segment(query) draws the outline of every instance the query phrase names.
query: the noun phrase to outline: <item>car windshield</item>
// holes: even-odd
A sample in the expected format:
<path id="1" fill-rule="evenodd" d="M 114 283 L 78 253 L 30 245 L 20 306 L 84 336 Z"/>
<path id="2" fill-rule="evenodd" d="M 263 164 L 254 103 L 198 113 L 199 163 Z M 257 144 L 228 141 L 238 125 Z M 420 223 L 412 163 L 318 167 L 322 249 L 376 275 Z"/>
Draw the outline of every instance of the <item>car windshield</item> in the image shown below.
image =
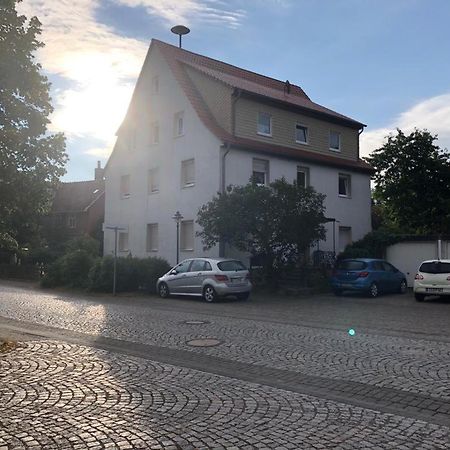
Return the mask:
<path id="1" fill-rule="evenodd" d="M 222 271 L 236 271 L 247 270 L 243 263 L 237 260 L 233 260 L 229 261 L 224 261 L 220 262 L 217 264 L 218 268 Z"/>
<path id="2" fill-rule="evenodd" d="M 443 262 L 437 261 L 432 261 L 434 262 L 429 262 L 423 263 L 420 267 L 419 271 L 424 273 L 437 274 L 446 274 L 450 273 L 450 263 Z"/>
<path id="3" fill-rule="evenodd" d="M 366 268 L 367 267 L 367 263 L 363 261 L 351 260 L 345 260 L 338 263 L 337 268 L 339 270 L 345 270 L 349 271 L 356 270 L 362 270 Z"/>

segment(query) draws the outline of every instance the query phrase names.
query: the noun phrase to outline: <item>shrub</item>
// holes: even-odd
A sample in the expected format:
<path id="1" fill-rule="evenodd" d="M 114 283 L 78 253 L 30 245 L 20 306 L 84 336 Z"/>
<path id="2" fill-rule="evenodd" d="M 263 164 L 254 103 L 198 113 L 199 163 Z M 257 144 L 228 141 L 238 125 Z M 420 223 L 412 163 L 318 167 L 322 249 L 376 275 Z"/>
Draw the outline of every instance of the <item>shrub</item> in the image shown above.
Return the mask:
<path id="1" fill-rule="evenodd" d="M 171 266 L 163 258 L 152 257 L 144 259 L 134 258 L 117 258 L 117 269 L 116 292 L 134 291 L 143 288 L 151 292 L 155 292 L 157 279 L 169 270 Z M 97 259 L 93 265 L 89 273 L 89 288 L 94 291 L 101 292 L 108 292 L 112 291 L 113 281 L 114 260 L 112 256 L 105 256 L 107 257 Z"/>

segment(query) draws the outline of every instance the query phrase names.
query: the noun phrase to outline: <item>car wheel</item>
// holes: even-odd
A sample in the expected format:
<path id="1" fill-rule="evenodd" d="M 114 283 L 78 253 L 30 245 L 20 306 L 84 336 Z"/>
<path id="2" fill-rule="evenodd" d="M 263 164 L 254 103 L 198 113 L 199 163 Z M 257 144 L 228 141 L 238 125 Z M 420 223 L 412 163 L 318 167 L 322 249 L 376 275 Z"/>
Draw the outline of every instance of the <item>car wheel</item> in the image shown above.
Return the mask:
<path id="1" fill-rule="evenodd" d="M 375 298 L 378 296 L 379 292 L 378 287 L 376 283 L 373 283 L 370 285 L 369 292 L 370 297 Z"/>
<path id="2" fill-rule="evenodd" d="M 214 288 L 213 287 L 208 285 L 207 287 L 206 285 L 203 291 L 203 297 L 205 300 L 205 301 L 210 303 L 215 301 L 217 298 L 217 294 Z"/>
<path id="3" fill-rule="evenodd" d="M 416 301 L 421 302 L 423 302 L 425 298 L 425 295 L 423 294 L 414 293 Z"/>
<path id="4" fill-rule="evenodd" d="M 399 293 L 401 294 L 405 294 L 407 290 L 407 284 L 406 280 L 403 279 L 400 283 L 399 289 Z"/>
<path id="5" fill-rule="evenodd" d="M 336 289 L 333 291 L 335 296 L 342 296 L 343 292 L 342 290 Z"/>
<path id="6" fill-rule="evenodd" d="M 248 293 L 242 293 L 237 295 L 237 298 L 240 300 L 247 300 L 249 297 L 250 293 L 246 292 Z"/>
<path id="7" fill-rule="evenodd" d="M 165 282 L 161 282 L 158 288 L 158 290 L 159 296 L 162 298 L 167 298 L 169 295 L 170 294 L 169 289 L 166 283 Z"/>

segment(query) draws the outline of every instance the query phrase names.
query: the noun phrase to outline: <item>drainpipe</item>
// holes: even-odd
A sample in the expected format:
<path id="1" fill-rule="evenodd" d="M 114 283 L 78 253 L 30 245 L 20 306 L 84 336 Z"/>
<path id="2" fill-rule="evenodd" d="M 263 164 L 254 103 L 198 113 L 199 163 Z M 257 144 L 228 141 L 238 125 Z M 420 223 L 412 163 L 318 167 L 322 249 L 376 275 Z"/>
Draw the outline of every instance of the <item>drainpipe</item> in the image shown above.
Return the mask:
<path id="1" fill-rule="evenodd" d="M 230 145 L 228 141 L 225 145 L 225 151 L 222 155 L 221 158 L 221 194 L 225 193 L 226 183 L 226 158 L 228 154 L 230 151 Z M 221 240 L 219 243 L 219 257 L 224 257 L 225 255 L 225 243 Z"/>
<path id="2" fill-rule="evenodd" d="M 441 260 L 442 256 L 442 240 L 439 238 L 437 242 L 437 252 L 438 260 Z"/>
<path id="3" fill-rule="evenodd" d="M 358 134 L 358 138 L 357 153 L 357 157 L 359 161 L 360 158 L 360 136 L 363 132 L 364 130 L 364 126 L 359 130 Z"/>

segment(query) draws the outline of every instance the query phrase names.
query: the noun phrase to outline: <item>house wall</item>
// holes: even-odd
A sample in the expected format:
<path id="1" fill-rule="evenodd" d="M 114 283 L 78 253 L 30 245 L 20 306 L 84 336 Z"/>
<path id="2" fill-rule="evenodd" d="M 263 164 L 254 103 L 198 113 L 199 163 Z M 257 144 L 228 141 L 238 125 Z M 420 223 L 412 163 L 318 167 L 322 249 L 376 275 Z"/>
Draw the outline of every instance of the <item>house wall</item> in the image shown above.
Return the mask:
<path id="1" fill-rule="evenodd" d="M 270 144 L 286 146 L 312 152 L 353 160 L 358 160 L 358 142 L 359 136 L 357 130 L 310 117 L 264 104 L 245 98 L 240 98 L 235 104 L 235 136 L 247 138 Z M 257 120 L 259 111 L 271 114 L 272 118 L 272 136 L 268 137 L 257 134 Z M 309 134 L 308 145 L 295 142 L 295 127 L 297 123 L 307 126 Z M 330 130 L 341 133 L 341 152 L 329 150 L 329 136 Z"/>
<path id="2" fill-rule="evenodd" d="M 269 180 L 273 181 L 282 177 L 289 181 L 295 180 L 297 176 L 297 166 L 308 167 L 310 175 L 310 184 L 317 191 L 326 195 L 324 203 L 326 210 L 326 217 L 335 218 L 335 240 L 333 246 L 333 222 L 325 224 L 327 234 L 326 241 L 319 242 L 319 250 L 339 252 L 339 227 L 351 227 L 351 237 L 353 241 L 360 239 L 371 230 L 370 177 L 365 174 L 302 162 L 295 160 L 263 155 L 256 153 L 232 149 L 226 157 L 226 168 L 225 185 L 247 184 L 252 174 L 253 158 L 269 160 Z M 338 196 L 338 177 L 340 173 L 351 175 L 351 198 L 346 198 Z"/>
<path id="3" fill-rule="evenodd" d="M 129 249 L 132 255 L 140 257 L 157 256 L 165 258 L 173 265 L 176 261 L 176 225 L 172 217 L 177 210 L 184 216 L 184 220 L 195 220 L 199 207 L 208 201 L 220 189 L 220 142 L 201 122 L 158 49 L 154 48 L 136 89 L 134 105 L 130 106 L 130 114 L 119 134 L 115 150 L 107 166 L 106 179 L 105 226 L 120 226 L 129 230 Z M 181 161 L 195 157 L 195 186 L 181 189 Z M 158 223 L 159 243 L 158 252 L 147 253 L 146 248 L 146 232 L 148 223 Z M 160 187 L 158 193 L 148 194 L 148 171 L 155 166 L 160 168 Z M 200 239 L 195 237 L 195 247 L 193 252 L 180 252 L 180 260 L 200 254 L 218 257 L 218 247 L 203 253 Z M 180 111 L 184 111 L 184 136 L 174 137 L 174 115 Z M 114 231 L 106 230 L 104 234 L 104 255 L 112 254 L 114 250 Z M 120 195 L 120 177 L 130 173 L 130 197 L 122 199 Z M 152 144 L 150 124 L 159 121 L 159 144 Z M 159 78 L 159 94 L 152 94 L 151 80 L 156 74 Z M 136 149 L 130 149 L 129 129 L 136 129 Z M 119 256 L 125 256 L 130 252 L 121 252 Z M 195 223 L 195 232 L 199 229 Z"/>
<path id="4" fill-rule="evenodd" d="M 219 125 L 228 132 L 232 132 L 231 122 L 232 100 L 232 88 L 194 69 L 187 67 L 186 71 L 192 81 Z"/>
<path id="5" fill-rule="evenodd" d="M 400 270 L 406 274 L 408 286 L 412 287 L 414 283 L 414 277 L 422 261 L 432 259 L 438 259 L 438 245 L 437 241 L 423 241 L 417 242 L 410 241 L 408 242 L 399 242 L 386 248 L 386 259 Z M 442 251 L 441 258 L 445 259 L 450 257 L 450 241 L 442 241 Z"/>

